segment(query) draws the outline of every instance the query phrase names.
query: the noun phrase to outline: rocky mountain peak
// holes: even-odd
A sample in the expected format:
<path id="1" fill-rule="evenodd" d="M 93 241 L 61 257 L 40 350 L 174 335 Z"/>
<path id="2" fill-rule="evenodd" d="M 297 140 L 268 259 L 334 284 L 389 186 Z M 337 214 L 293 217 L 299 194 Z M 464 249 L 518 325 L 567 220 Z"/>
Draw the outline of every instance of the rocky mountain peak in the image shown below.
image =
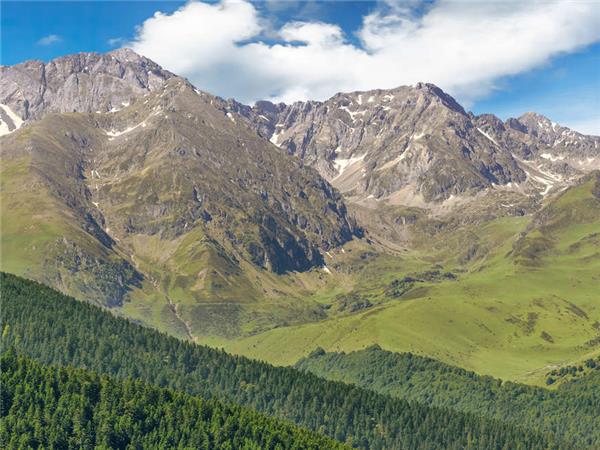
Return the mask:
<path id="1" fill-rule="evenodd" d="M 106 55 L 113 57 L 122 62 L 134 62 L 138 63 L 142 61 L 146 62 L 150 60 L 140 55 L 130 48 L 124 47 L 106 53 Z"/>
<path id="2" fill-rule="evenodd" d="M 144 84 L 144 89 L 132 91 L 131 84 L 117 84 L 136 94 L 109 111 L 81 109 L 82 114 L 47 114 L 40 120 L 31 122 L 31 142 L 26 144 L 45 176 L 47 188 L 58 196 L 85 225 L 94 224 L 94 234 L 111 248 L 117 242 L 125 243 L 134 236 L 146 240 L 150 236 L 169 241 L 194 233 L 209 240 L 211 248 L 222 247 L 218 252 L 226 256 L 233 268 L 242 260 L 277 273 L 306 270 L 324 263 L 321 252 L 344 243 L 361 232 L 348 214 L 340 194 L 315 171 L 260 138 L 239 113 L 228 110 L 227 106 L 236 104 L 196 89 L 183 78 L 168 75 L 157 85 Z M 99 55 L 82 54 L 43 65 L 45 70 L 60 69 L 68 78 L 76 74 L 83 79 L 86 73 L 102 73 L 95 70 Z M 123 76 L 112 77 L 127 83 L 127 71 L 143 67 L 146 73 L 151 71 L 145 59 L 127 51 L 101 56 L 105 62 L 116 61 L 115 66 Z M 3 156 L 23 157 L 23 146 L 15 144 L 22 134 L 6 137 Z"/>
<path id="3" fill-rule="evenodd" d="M 555 134 L 560 131 L 559 129 L 563 128 L 543 115 L 533 112 L 526 112 L 518 118 L 519 122 L 526 126 L 530 133 L 540 137 L 548 137 Z"/>
<path id="4" fill-rule="evenodd" d="M 433 201 L 439 201 L 462 192 L 480 190 L 488 186 L 520 180 L 525 176 L 509 152 L 504 152 L 491 135 L 504 130 L 504 124 L 495 116 L 487 115 L 474 119 L 449 95 L 433 84 L 419 83 L 415 86 L 403 86 L 392 89 L 339 93 L 324 102 L 297 102 L 291 105 L 277 105 L 261 102 L 250 108 L 237 108 L 261 136 L 319 170 L 322 175 L 348 196 L 359 201 L 374 201 L 393 198 L 394 202 L 407 202 L 421 205 Z"/>
<path id="5" fill-rule="evenodd" d="M 577 166 L 588 166 L 584 162 L 593 163 L 590 169 L 600 167 L 600 137 L 585 135 L 569 128 L 561 125 L 540 114 L 533 112 L 528 112 L 519 117 L 518 122 L 522 124 L 526 129 L 527 133 L 533 137 L 540 143 L 548 148 L 544 153 L 549 155 L 554 159 L 560 158 L 561 159 L 577 158 Z"/>
<path id="6" fill-rule="evenodd" d="M 11 133 L 24 122 L 38 119 L 50 112 L 115 112 L 134 104 L 153 91 L 161 94 L 153 100 L 165 111 L 196 111 L 199 99 L 238 127 L 251 128 L 260 136 L 319 171 L 322 176 L 353 199 L 375 201 L 392 198 L 400 202 L 406 201 L 406 195 L 418 205 L 444 201 L 454 195 L 478 192 L 499 185 L 517 185 L 528 179 L 543 178 L 547 183 L 537 183 L 543 193 L 548 193 L 547 187 L 587 169 L 590 164 L 600 165 L 600 138 L 585 136 L 551 121 L 540 114 L 528 113 L 505 122 L 491 114 L 474 115 L 466 112 L 456 100 L 434 84 L 426 83 L 387 89 L 339 93 L 324 101 L 295 102 L 289 105 L 261 100 L 250 106 L 197 91 L 192 85 L 127 48 L 103 54 L 83 53 L 62 57 L 47 63 L 32 61 L 10 67 L 3 67 L 0 83 L 0 125 L 2 134 Z"/>
<path id="7" fill-rule="evenodd" d="M 243 116 L 258 134 L 312 166 L 353 201 L 370 202 L 383 200 L 416 206 L 423 206 L 465 194 L 469 195 L 499 186 L 512 191 L 547 194 L 565 186 L 578 175 L 600 165 L 599 138 L 583 135 L 553 122 L 540 114 L 530 113 L 503 121 L 492 114 L 474 115 L 466 112 L 455 99 L 433 84 L 419 82 L 414 86 L 339 93 L 325 101 L 296 102 L 290 105 L 257 102 L 252 108 L 236 103 L 227 107 Z"/>
<path id="8" fill-rule="evenodd" d="M 425 94 L 438 99 L 444 106 L 454 111 L 466 116 L 467 114 L 462 106 L 451 96 L 435 85 L 430 83 L 424 83 L 420 82 L 415 85 L 415 89 L 419 90 Z"/>
<path id="9" fill-rule="evenodd" d="M 132 49 L 120 49 L 105 54 L 89 53 L 81 53 L 64 56 L 45 63 L 39 60 L 29 61 L 13 66 L 1 66 L 0 71 L 0 103 L 24 121 L 39 120 L 49 112 L 103 112 L 118 110 L 129 104 L 136 98 L 160 88 L 166 80 L 175 76 L 152 61 L 137 54 Z"/>
<path id="10" fill-rule="evenodd" d="M 528 133 L 536 137 L 546 144 L 551 146 L 562 137 L 569 137 L 577 139 L 579 137 L 583 137 L 584 135 L 554 122 L 545 116 L 534 112 L 527 112 L 520 116 L 518 120 L 520 123 L 526 127 Z"/>

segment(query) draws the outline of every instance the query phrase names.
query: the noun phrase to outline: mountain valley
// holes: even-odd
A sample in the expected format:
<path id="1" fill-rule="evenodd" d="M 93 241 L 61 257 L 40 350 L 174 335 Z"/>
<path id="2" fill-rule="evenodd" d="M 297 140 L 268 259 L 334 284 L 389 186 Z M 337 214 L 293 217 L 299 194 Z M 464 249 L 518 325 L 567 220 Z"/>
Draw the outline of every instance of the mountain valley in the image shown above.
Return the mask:
<path id="1" fill-rule="evenodd" d="M 107 54 L 75 54 L 46 63 L 33 61 L 1 69 L 0 98 L 3 135 L 1 139 L 2 271 L 25 276 L 169 334 L 281 365 L 292 365 L 319 346 L 328 351 L 354 351 L 377 344 L 389 351 L 409 351 L 484 374 L 534 384 L 544 384 L 548 372 L 600 355 L 600 252 L 600 137 L 583 135 L 531 112 L 505 122 L 490 114 L 474 116 L 438 87 L 425 83 L 393 89 L 338 94 L 328 100 L 278 104 L 262 101 L 250 106 L 201 92 L 184 79 L 124 48 Z"/>

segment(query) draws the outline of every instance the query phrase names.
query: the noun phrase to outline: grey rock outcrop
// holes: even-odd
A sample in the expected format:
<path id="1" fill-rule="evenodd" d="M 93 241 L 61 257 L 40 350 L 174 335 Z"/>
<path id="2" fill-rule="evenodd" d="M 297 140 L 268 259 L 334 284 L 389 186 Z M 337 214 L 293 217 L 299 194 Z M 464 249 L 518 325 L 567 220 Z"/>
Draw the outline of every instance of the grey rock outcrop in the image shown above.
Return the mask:
<path id="1" fill-rule="evenodd" d="M 161 88 L 167 79 L 174 77 L 171 73 L 162 69 L 159 65 L 129 49 L 120 49 L 105 54 L 89 53 L 82 53 L 61 57 L 47 63 L 37 60 L 28 61 L 17 65 L 0 67 L 0 103 L 5 104 L 25 121 L 38 120 L 49 112 L 104 112 L 121 109 L 143 95 Z"/>
<path id="2" fill-rule="evenodd" d="M 545 117 L 529 113 L 518 119 L 510 119 L 505 122 L 490 113 L 477 116 L 467 112 L 450 96 L 434 85 L 419 82 L 415 87 L 406 86 L 388 90 L 378 90 L 337 94 L 325 102 L 297 102 L 290 105 L 258 102 L 251 108 L 230 100 L 226 107 L 243 115 L 260 135 L 314 167 L 349 198 L 355 201 L 385 199 L 393 203 L 421 206 L 446 200 L 454 196 L 469 195 L 498 187 L 528 194 L 546 194 L 567 185 L 580 175 L 600 165 L 599 138 L 578 133 L 553 123 Z"/>

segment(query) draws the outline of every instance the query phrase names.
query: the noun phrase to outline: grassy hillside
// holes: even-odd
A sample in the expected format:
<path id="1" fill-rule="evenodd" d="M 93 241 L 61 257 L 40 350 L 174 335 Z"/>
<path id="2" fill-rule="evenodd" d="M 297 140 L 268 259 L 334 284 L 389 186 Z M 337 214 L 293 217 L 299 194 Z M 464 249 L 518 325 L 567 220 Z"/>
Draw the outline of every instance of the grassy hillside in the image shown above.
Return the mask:
<path id="1" fill-rule="evenodd" d="M 551 201 L 533 217 L 504 217 L 476 226 L 466 225 L 434 237 L 419 251 L 405 251 L 401 257 L 372 257 L 372 263 L 365 263 L 353 274 L 355 294 L 368 298 L 373 305 L 354 314 L 305 325 L 280 328 L 233 342 L 221 342 L 227 350 L 281 364 L 292 364 L 318 347 L 331 351 L 353 351 L 377 344 L 390 351 L 404 351 L 430 356 L 448 363 L 500 378 L 544 385 L 548 371 L 581 362 L 600 353 L 600 293 L 600 239 L 600 175 L 594 173 L 577 186 L 566 191 Z M 454 274 L 456 278 L 422 276 L 433 269 Z M 401 296 L 389 299 L 390 287 L 400 290 Z M 407 277 L 420 280 L 407 283 Z"/>
<path id="2" fill-rule="evenodd" d="M 142 449 L 165 448 L 228 449 L 340 449 L 349 447 L 317 434 L 238 406 L 224 404 L 215 400 L 205 400 L 180 392 L 160 388 L 135 380 L 120 380 L 99 375 L 87 370 L 45 366 L 9 351 L 1 357 L 2 401 L 0 405 L 0 441 L 5 449 L 37 448 L 92 449 Z"/>
<path id="3" fill-rule="evenodd" d="M 86 193 L 81 181 L 80 152 L 74 149 L 75 136 L 87 128 L 80 118 L 71 118 L 69 123 L 72 135 L 65 134 L 53 139 L 46 128 L 60 125 L 54 122 L 24 129 L 3 139 L 1 148 L 3 165 L 0 169 L 0 266 L 3 270 L 31 277 L 98 304 L 113 306 L 119 305 L 131 290 L 141 286 L 141 276 L 115 245 L 114 241 L 103 231 L 101 218 L 95 212 L 83 211 Z M 97 132 L 88 137 L 88 145 L 99 145 Z M 44 148 L 44 162 L 31 150 Z"/>
<path id="4" fill-rule="evenodd" d="M 305 301 L 307 291 L 299 274 L 322 266 L 322 250 L 342 244 L 360 233 L 337 192 L 313 170 L 264 140 L 242 123 L 225 115 L 223 100 L 196 91 L 182 79 L 172 79 L 160 90 L 114 113 L 76 113 L 52 114 L 2 138 L 1 198 L 2 212 L 0 269 L 39 280 L 75 297 L 117 309 L 121 313 L 175 335 L 191 339 L 213 336 L 229 339 L 278 326 L 315 321 L 325 316 L 319 304 Z M 318 276 L 310 284 L 319 285 Z"/>
<path id="5" fill-rule="evenodd" d="M 565 437 L 574 438 L 592 448 L 600 445 L 600 381 L 600 366 L 590 365 L 586 374 L 582 369 L 576 382 L 564 382 L 559 389 L 553 390 L 502 381 L 491 377 L 481 376 L 457 367 L 450 366 L 435 360 L 407 353 L 401 354 L 384 351 L 379 347 L 373 346 L 364 350 L 350 353 L 327 353 L 321 350 L 315 352 L 298 362 L 295 367 L 329 379 L 350 383 L 382 393 L 411 401 L 454 409 L 533 428 L 546 430 Z"/>
<path id="6" fill-rule="evenodd" d="M 327 380 L 289 368 L 280 368 L 179 340 L 115 317 L 94 306 L 76 301 L 42 285 L 3 273 L 0 277 L 0 286 L 3 303 L 2 320 L 2 345 L 47 364 L 71 365 L 122 378 L 132 377 L 164 387 L 184 390 L 191 394 L 237 403 L 308 428 L 359 448 L 384 449 L 478 449 L 503 448 L 535 449 L 563 449 L 566 444 L 549 433 L 539 433 L 469 414 L 412 403 L 341 383 Z"/>

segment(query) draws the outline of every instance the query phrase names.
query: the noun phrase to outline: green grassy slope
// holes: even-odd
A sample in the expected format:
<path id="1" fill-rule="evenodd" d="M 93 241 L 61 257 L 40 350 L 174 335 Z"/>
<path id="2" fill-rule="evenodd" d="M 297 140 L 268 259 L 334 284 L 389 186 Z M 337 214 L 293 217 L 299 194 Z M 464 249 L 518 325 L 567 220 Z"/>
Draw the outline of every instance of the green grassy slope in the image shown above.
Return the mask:
<path id="1" fill-rule="evenodd" d="M 42 281 L 78 298 L 119 309 L 118 312 L 179 337 L 192 339 L 216 336 L 228 339 L 278 326 L 312 321 L 324 317 L 321 306 L 306 299 L 308 290 L 302 286 L 304 277 L 289 272 L 304 272 L 322 264 L 320 249 L 340 244 L 360 233 L 346 213 L 340 194 L 312 170 L 257 136 L 253 130 L 223 114 L 223 100 L 199 93 L 181 79 L 173 79 L 162 89 L 112 114 L 52 113 L 3 138 L 0 148 L 2 163 L 0 269 Z M 320 285 L 318 275 L 309 284 Z"/>
<path id="2" fill-rule="evenodd" d="M 60 195 L 53 191 L 40 173 L 62 174 L 61 170 L 48 166 L 64 159 L 64 155 L 40 162 L 40 157 L 25 156 L 19 153 L 3 154 L 0 172 L 0 270 L 26 276 L 56 287 L 73 296 L 107 306 L 118 307 L 114 312 L 127 316 L 178 337 L 190 339 L 208 339 L 215 336 L 228 339 L 288 324 L 304 323 L 322 319 L 325 315 L 321 305 L 308 298 L 318 289 L 328 290 L 332 280 L 319 269 L 304 273 L 275 274 L 234 256 L 237 250 L 231 245 L 224 247 L 215 239 L 215 235 L 224 241 L 218 230 L 209 235 L 199 227 L 175 237 L 156 234 L 132 233 L 106 246 L 92 233 L 86 231 L 87 224 L 82 222 L 82 209 L 93 210 L 93 205 L 82 194 L 83 205 L 73 192 L 86 191 L 85 184 L 73 186 L 61 178 Z M 46 136 L 47 126 L 58 126 L 53 117 L 8 137 L 15 142 L 3 147 L 3 152 L 31 145 L 43 147 L 53 154 L 76 153 L 69 145 L 68 139 L 64 142 L 49 141 Z M 89 127 L 80 124 L 81 117 L 69 118 L 69 127 L 76 133 L 89 133 Z M 74 160 L 64 164 L 76 169 L 82 162 Z M 73 197 L 77 199 L 70 208 L 64 204 Z M 90 146 L 101 145 L 98 141 L 91 141 Z"/>
<path id="3" fill-rule="evenodd" d="M 91 197 L 74 195 L 98 182 L 86 167 L 84 177 L 55 177 L 63 199 L 79 199 L 83 204 L 67 208 L 40 178 L 40 173 L 63 173 L 51 165 L 60 159 L 34 159 L 16 151 L 3 159 L 0 176 L 1 236 L 0 269 L 43 281 L 81 299 L 90 299 L 105 305 L 120 305 L 115 312 L 173 335 L 275 363 L 289 365 L 319 346 L 331 351 L 359 350 L 375 343 L 391 351 L 409 351 L 428 356 L 484 374 L 541 385 L 550 371 L 600 355 L 600 278 L 600 211 L 597 173 L 590 175 L 580 184 L 550 199 L 542 210 L 532 216 L 498 214 L 498 202 L 522 202 L 515 209 L 530 208 L 523 199 L 493 197 L 482 207 L 476 201 L 470 208 L 460 208 L 448 217 L 431 217 L 416 208 L 389 208 L 386 224 L 396 223 L 400 216 L 414 222 L 405 245 L 387 248 L 374 240 L 356 239 L 323 255 L 327 267 L 278 275 L 245 261 L 220 229 L 198 228 L 175 235 L 160 233 L 123 233 L 109 246 L 103 245 L 96 234 L 82 226 L 78 208 L 94 212 Z M 6 137 L 19 145 L 3 146 L 15 150 L 32 143 L 53 153 L 65 152 L 74 158 L 73 140 L 64 136 L 48 143 L 47 127 L 59 120 L 66 121 L 76 134 L 86 133 L 89 146 L 106 145 L 98 129 L 91 129 L 79 114 L 51 118 Z M 71 171 L 80 170 L 76 159 L 64 165 Z M 119 195 L 130 195 L 126 182 Z M 107 218 L 112 205 L 103 206 Z M 111 160 L 99 172 L 109 171 Z M 175 195 L 169 187 L 163 195 Z M 141 193 L 149 195 L 142 182 Z"/>
<path id="4" fill-rule="evenodd" d="M 506 379 L 543 384 L 549 371 L 599 354 L 598 337 L 600 333 L 600 267 L 599 245 L 600 215 L 599 174 L 594 173 L 577 186 L 562 193 L 532 218 L 524 217 L 500 218 L 477 227 L 465 227 L 434 240 L 419 253 L 409 251 L 397 265 L 366 265 L 356 277 L 359 291 L 380 281 L 379 292 L 374 286 L 369 292 L 384 296 L 385 284 L 394 278 L 403 280 L 407 271 L 435 267 L 436 262 L 442 262 L 445 269 L 454 272 L 458 278 L 416 283 L 406 295 L 382 303 L 348 317 L 338 317 L 317 323 L 279 329 L 224 344 L 228 350 L 280 364 L 292 364 L 319 346 L 329 351 L 353 351 L 376 343 L 391 351 L 407 351 L 430 356 L 445 362 Z M 473 242 L 487 249 L 483 256 L 461 264 L 462 255 Z"/>

